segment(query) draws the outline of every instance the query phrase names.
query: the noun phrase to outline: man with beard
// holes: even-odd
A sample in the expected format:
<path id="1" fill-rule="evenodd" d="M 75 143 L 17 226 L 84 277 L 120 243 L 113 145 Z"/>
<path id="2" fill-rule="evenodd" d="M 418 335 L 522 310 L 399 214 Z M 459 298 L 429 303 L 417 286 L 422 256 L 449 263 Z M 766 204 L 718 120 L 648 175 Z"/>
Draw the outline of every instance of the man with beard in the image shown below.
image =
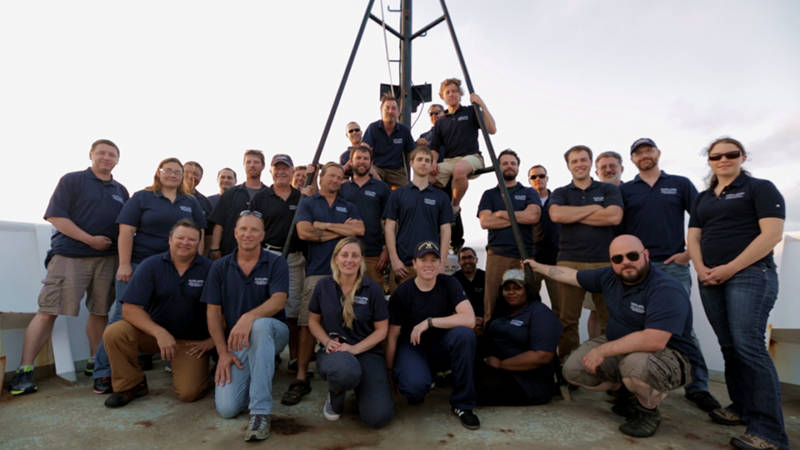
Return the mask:
<path id="1" fill-rule="evenodd" d="M 624 169 L 622 165 L 622 158 L 620 154 L 614 151 L 605 151 L 598 155 L 595 161 L 596 174 L 600 181 L 618 186 L 622 184 L 621 177 Z"/>
<path id="2" fill-rule="evenodd" d="M 688 294 L 677 280 L 650 264 L 649 252 L 637 237 L 630 235 L 621 235 L 613 240 L 609 248 L 611 267 L 578 271 L 568 267 L 543 265 L 530 259 L 524 260 L 533 270 L 563 283 L 581 287 L 592 292 L 602 292 L 609 312 L 609 319 L 605 334 L 586 342 L 573 352 L 564 364 L 564 376 L 570 383 L 595 391 L 614 390 L 617 401 L 611 411 L 626 418 L 626 422 L 620 426 L 620 432 L 635 437 L 648 437 L 655 433 L 661 421 L 658 406 L 669 391 L 685 385 L 691 378 L 688 355 L 694 348 L 692 337 L 692 312 Z"/>
<path id="3" fill-rule="evenodd" d="M 652 139 L 640 138 L 631 145 L 631 159 L 639 171 L 638 175 L 632 180 L 622 185 L 621 190 L 625 206 L 623 225 L 624 233 L 637 236 L 650 252 L 651 264 L 677 279 L 689 294 L 691 290 L 691 279 L 688 253 L 685 247 L 685 212 L 689 212 L 698 193 L 689 178 L 665 173 L 659 167 L 660 151 Z M 685 387 L 685 396 L 702 410 L 709 412 L 721 407 L 719 402 L 709 393 L 708 383 L 709 377 L 707 367 L 702 353 L 698 351 L 688 355 L 692 365 L 692 382 Z M 693 332 L 692 336 L 699 351 L 700 347 Z"/>
<path id="4" fill-rule="evenodd" d="M 484 191 L 479 203 L 477 215 L 482 228 L 488 230 L 488 237 L 483 316 L 486 322 L 491 316 L 503 275 L 506 270 L 519 268 L 522 257 L 516 243 L 511 226 L 510 217 L 502 197 L 500 186 Z M 541 211 L 539 194 L 530 187 L 524 186 L 516 180 L 518 174 L 520 159 L 512 149 L 507 149 L 498 154 L 498 160 L 514 211 L 514 216 L 518 224 L 523 243 L 528 254 L 533 255 L 533 225 L 539 222 Z"/>

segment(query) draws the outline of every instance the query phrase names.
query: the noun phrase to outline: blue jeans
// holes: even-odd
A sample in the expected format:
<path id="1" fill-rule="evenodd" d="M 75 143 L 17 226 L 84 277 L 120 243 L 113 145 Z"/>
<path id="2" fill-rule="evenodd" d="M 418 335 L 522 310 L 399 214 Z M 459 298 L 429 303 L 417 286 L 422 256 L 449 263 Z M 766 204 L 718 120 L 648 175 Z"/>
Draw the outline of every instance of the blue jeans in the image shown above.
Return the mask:
<path id="1" fill-rule="evenodd" d="M 432 369 L 443 369 L 449 366 L 453 372 L 454 386 L 450 401 L 452 407 L 468 410 L 474 409 L 477 397 L 474 382 L 474 366 L 476 346 L 476 337 L 471 329 L 464 327 L 457 327 L 446 331 L 443 336 L 432 340 L 433 336 L 422 335 L 422 343 L 413 347 L 405 336 L 398 339 L 393 375 L 398 385 L 399 392 L 413 402 L 421 402 L 430 389 L 432 382 Z"/>
<path id="2" fill-rule="evenodd" d="M 103 341 L 101 337 L 95 357 L 95 361 L 94 372 L 92 378 L 97 379 L 103 377 L 111 377 L 111 372 L 110 363 L 105 349 Z M 109 311 L 108 317 L 107 326 L 122 319 L 122 306 L 121 299 L 129 283 L 115 280 L 115 300 Z M 131 263 L 132 269 L 134 272 L 139 263 Z"/>
<path id="3" fill-rule="evenodd" d="M 712 286 L 700 285 L 700 293 L 707 317 L 718 338 L 725 364 L 725 376 L 729 395 L 733 402 L 728 408 L 742 417 L 747 424 L 747 433 L 763 438 L 780 447 L 789 448 L 781 406 L 780 384 L 775 367 L 767 351 L 765 340 L 765 331 L 769 314 L 776 300 L 778 289 L 778 280 L 774 265 L 761 262 L 742 270 L 722 285 Z"/>
<path id="4" fill-rule="evenodd" d="M 223 386 L 216 385 L 215 390 L 215 401 L 216 409 L 223 418 L 233 418 L 245 409 L 249 409 L 251 415 L 267 415 L 271 413 L 273 404 L 272 395 L 272 382 L 275 369 L 275 355 L 281 352 L 288 343 L 289 337 L 289 331 L 286 324 L 276 319 L 270 318 L 259 318 L 254 321 L 250 334 L 250 346 L 234 353 L 243 366 L 242 370 L 231 364 L 231 382 Z"/>
<path id="5" fill-rule="evenodd" d="M 691 337 L 695 350 L 694 354 L 688 354 L 684 355 L 690 360 L 692 380 L 690 384 L 686 385 L 684 389 L 687 394 L 698 392 L 709 392 L 708 382 L 709 378 L 708 369 L 701 350 L 700 344 L 692 328 Z M 690 266 L 676 263 L 665 264 L 662 262 L 651 261 L 652 265 L 667 273 L 680 282 L 685 289 L 689 296 L 691 296 L 691 281 Z"/>

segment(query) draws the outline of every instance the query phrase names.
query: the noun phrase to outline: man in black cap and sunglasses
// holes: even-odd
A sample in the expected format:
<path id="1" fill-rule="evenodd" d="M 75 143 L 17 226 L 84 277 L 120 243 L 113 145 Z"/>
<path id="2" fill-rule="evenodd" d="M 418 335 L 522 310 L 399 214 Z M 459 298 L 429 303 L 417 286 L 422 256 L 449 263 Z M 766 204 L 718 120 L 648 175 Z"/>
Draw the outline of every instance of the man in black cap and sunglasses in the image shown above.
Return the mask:
<path id="1" fill-rule="evenodd" d="M 696 349 L 692 335 L 692 312 L 688 294 L 677 280 L 650 264 L 650 254 L 639 239 L 631 235 L 621 235 L 613 240 L 609 248 L 611 267 L 576 271 L 568 267 L 544 265 L 530 259 L 524 260 L 533 270 L 560 282 L 583 288 L 591 292 L 602 292 L 609 312 L 609 319 L 605 334 L 588 341 L 572 352 L 564 365 L 563 374 L 570 383 L 595 391 L 615 391 L 616 403 L 611 411 L 627 419 L 619 428 L 625 434 L 636 437 L 648 437 L 655 433 L 661 421 L 658 406 L 670 390 L 677 389 L 691 381 L 691 367 L 687 355 Z"/>

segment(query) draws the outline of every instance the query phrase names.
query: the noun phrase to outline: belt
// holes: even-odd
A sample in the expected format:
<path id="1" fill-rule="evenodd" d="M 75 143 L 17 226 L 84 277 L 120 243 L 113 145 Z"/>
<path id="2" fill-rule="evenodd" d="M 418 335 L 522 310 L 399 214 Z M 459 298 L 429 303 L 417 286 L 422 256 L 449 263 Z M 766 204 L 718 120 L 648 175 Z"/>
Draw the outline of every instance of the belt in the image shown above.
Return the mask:
<path id="1" fill-rule="evenodd" d="M 277 252 L 282 253 L 283 247 L 273 246 L 265 243 L 264 248 L 270 251 L 275 251 Z"/>

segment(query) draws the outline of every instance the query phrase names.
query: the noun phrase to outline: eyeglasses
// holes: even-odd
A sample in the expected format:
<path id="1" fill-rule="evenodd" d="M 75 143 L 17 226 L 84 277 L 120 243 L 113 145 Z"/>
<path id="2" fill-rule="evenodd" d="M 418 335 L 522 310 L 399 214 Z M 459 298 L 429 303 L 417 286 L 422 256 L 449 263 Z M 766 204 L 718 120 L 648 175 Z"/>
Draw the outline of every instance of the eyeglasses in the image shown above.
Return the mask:
<path id="1" fill-rule="evenodd" d="M 161 173 L 168 176 L 181 176 L 183 172 L 181 171 L 183 170 L 177 170 L 160 168 L 159 171 Z"/>
<path id="2" fill-rule="evenodd" d="M 429 112 L 429 115 L 432 116 L 437 116 L 443 114 L 443 111 L 439 110 L 435 111 L 433 111 Z"/>
<path id="3" fill-rule="evenodd" d="M 261 212 L 254 210 L 242 210 L 239 215 L 240 217 L 250 215 L 252 215 L 258 218 L 263 218 L 263 214 Z"/>
<path id="4" fill-rule="evenodd" d="M 351 134 L 356 132 L 360 132 L 361 130 L 358 128 L 355 128 L 348 130 L 348 134 Z"/>
<path id="5" fill-rule="evenodd" d="M 708 154 L 708 161 L 719 161 L 724 157 L 729 160 L 738 159 L 741 155 L 741 151 L 739 150 L 732 151 L 713 155 Z"/>
<path id="6" fill-rule="evenodd" d="M 530 176 L 530 179 L 533 180 L 537 178 L 542 179 L 546 178 L 548 176 L 545 174 L 534 174 Z"/>
<path id="7" fill-rule="evenodd" d="M 624 254 L 617 254 L 610 257 L 611 262 L 615 264 L 621 264 L 625 258 L 632 262 L 639 261 L 640 254 L 644 252 L 644 250 L 640 252 L 632 251 Z"/>

